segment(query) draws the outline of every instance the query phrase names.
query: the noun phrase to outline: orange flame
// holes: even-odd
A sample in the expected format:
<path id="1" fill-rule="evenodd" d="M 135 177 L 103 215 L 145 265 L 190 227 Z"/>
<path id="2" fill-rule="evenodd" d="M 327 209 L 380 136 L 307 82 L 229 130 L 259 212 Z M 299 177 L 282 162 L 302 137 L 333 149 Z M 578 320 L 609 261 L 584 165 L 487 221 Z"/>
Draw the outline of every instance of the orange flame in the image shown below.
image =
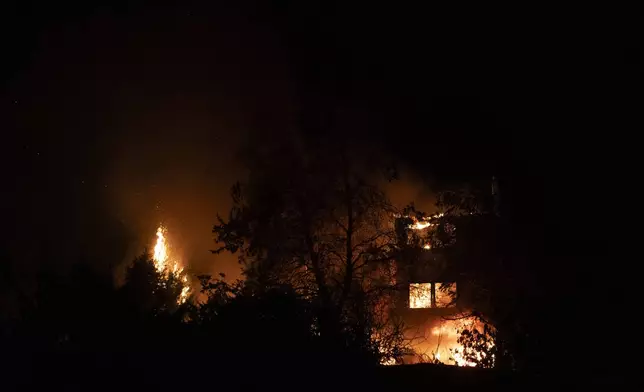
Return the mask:
<path id="1" fill-rule="evenodd" d="M 444 216 L 444 213 L 440 213 L 433 215 L 426 218 L 422 220 L 418 220 L 414 219 L 414 223 L 410 226 L 411 229 L 416 230 L 422 230 L 427 228 L 430 227 L 436 226 L 436 223 L 431 222 L 432 220 L 440 218 Z"/>
<path id="2" fill-rule="evenodd" d="M 159 226 L 156 233 L 157 239 L 156 243 L 154 247 L 154 257 L 153 257 L 157 271 L 161 272 L 165 270 L 166 266 L 166 262 L 168 258 L 168 254 L 167 249 L 165 237 L 165 230 L 163 226 Z"/>
<path id="3" fill-rule="evenodd" d="M 181 292 L 177 300 L 179 304 L 184 304 L 189 295 L 191 289 L 188 282 L 187 275 L 183 272 L 184 268 L 178 261 L 169 257 L 169 247 L 166 238 L 167 229 L 162 225 L 160 225 L 157 230 L 156 235 L 157 239 L 154 248 L 154 253 L 153 257 L 155 268 L 157 271 L 167 277 L 171 274 L 175 278 L 180 280 L 183 284 Z"/>

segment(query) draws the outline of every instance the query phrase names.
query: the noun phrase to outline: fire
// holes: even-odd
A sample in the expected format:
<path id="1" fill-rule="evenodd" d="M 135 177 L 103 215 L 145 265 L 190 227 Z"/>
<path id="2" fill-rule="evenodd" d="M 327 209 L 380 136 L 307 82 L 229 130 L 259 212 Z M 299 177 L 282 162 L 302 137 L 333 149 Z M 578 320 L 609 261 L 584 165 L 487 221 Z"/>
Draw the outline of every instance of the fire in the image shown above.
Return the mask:
<path id="1" fill-rule="evenodd" d="M 434 308 L 441 308 L 454 307 L 455 305 L 453 300 L 456 296 L 456 283 L 440 283 L 436 282 L 436 283 L 410 283 L 409 288 L 409 306 L 411 309 Z M 434 289 L 432 293 L 432 284 L 434 285 Z"/>
<path id="2" fill-rule="evenodd" d="M 450 364 L 471 367 L 476 366 L 476 363 L 466 360 L 463 355 L 464 347 L 458 341 L 461 330 L 475 328 L 480 330 L 482 327 L 478 321 L 472 317 L 454 320 L 446 319 L 442 319 L 426 329 L 424 334 L 414 336 L 412 339 L 412 346 L 417 355 L 423 360 L 438 361 L 444 364 Z M 484 353 L 475 353 L 479 360 L 483 358 Z"/>
<path id="3" fill-rule="evenodd" d="M 482 331 L 482 324 L 473 317 L 468 317 L 454 320 L 444 318 L 427 321 L 420 325 L 407 331 L 405 335 L 410 342 L 415 357 L 412 362 L 436 361 L 446 364 L 474 367 L 476 363 L 467 360 L 464 355 L 465 348 L 458 340 L 461 333 L 464 329 Z M 435 283 L 434 293 L 432 294 L 432 283 L 410 283 L 409 290 L 409 308 L 413 309 L 453 307 L 451 292 L 456 289 L 456 284 L 451 284 L 447 293 L 441 288 L 445 283 Z M 437 226 L 436 219 L 443 217 L 443 212 L 422 219 L 410 217 L 412 221 L 408 228 L 416 231 L 420 231 Z M 479 361 L 483 359 L 485 354 L 477 351 L 474 355 Z M 425 242 L 421 247 L 428 250 L 432 248 L 430 242 Z"/>
<path id="4" fill-rule="evenodd" d="M 437 223 L 433 221 L 444 216 L 444 213 L 438 213 L 431 216 L 425 218 L 419 219 L 415 217 L 407 216 L 405 215 L 404 217 L 409 218 L 413 221 L 408 227 L 409 229 L 417 231 L 421 231 L 426 229 L 437 226 Z M 432 249 L 431 244 L 428 242 L 422 245 L 422 249 L 428 250 Z M 399 218 L 403 216 L 399 214 L 394 214 L 394 217 Z"/>
<path id="5" fill-rule="evenodd" d="M 166 262 L 168 258 L 167 246 L 165 236 L 165 230 L 163 226 L 159 226 L 156 233 L 157 239 L 154 249 L 154 257 L 153 257 L 157 271 L 161 272 L 165 270 L 166 266 Z"/>
<path id="6" fill-rule="evenodd" d="M 409 307 L 413 309 L 420 308 L 431 308 L 431 283 L 411 283 L 410 286 L 410 290 Z"/>
<path id="7" fill-rule="evenodd" d="M 157 230 L 156 235 L 157 239 L 154 248 L 153 260 L 156 270 L 165 276 L 169 276 L 170 274 L 175 278 L 180 280 L 184 285 L 177 301 L 180 305 L 186 302 L 190 292 L 190 288 L 187 276 L 184 272 L 184 268 L 178 260 L 169 258 L 169 246 L 166 237 L 167 229 L 162 225 L 160 225 Z"/>
<path id="8" fill-rule="evenodd" d="M 427 228 L 430 227 L 436 226 L 436 223 L 433 223 L 432 220 L 440 218 L 444 216 L 444 214 L 443 213 L 439 213 L 432 216 L 426 218 L 422 220 L 414 220 L 414 222 L 410 227 L 411 229 L 416 230 L 422 230 Z"/>

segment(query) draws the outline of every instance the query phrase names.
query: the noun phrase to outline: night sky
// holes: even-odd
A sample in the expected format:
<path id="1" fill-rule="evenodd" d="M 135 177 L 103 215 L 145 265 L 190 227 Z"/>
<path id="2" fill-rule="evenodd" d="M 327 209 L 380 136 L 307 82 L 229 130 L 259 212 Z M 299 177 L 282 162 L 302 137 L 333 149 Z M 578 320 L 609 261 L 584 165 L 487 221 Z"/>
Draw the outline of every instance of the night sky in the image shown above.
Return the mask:
<path id="1" fill-rule="evenodd" d="M 3 251 L 17 268 L 28 273 L 41 264 L 63 265 L 87 260 L 104 269 L 119 264 L 150 244 L 157 223 L 165 221 L 179 238 L 182 253 L 196 272 L 237 272 L 234 258 L 211 256 L 211 230 L 216 214 L 229 208 L 228 186 L 244 174 L 235 160 L 235 149 L 251 135 L 298 131 L 320 133 L 330 113 L 345 113 L 353 137 L 363 138 L 400 159 L 413 177 L 411 195 L 421 188 L 498 175 L 505 180 L 516 209 L 532 208 L 531 224 L 541 231 L 549 217 L 547 206 L 569 202 L 562 194 L 559 203 L 545 200 L 582 176 L 585 168 L 573 154 L 590 156 L 591 128 L 617 124 L 634 104 L 630 99 L 641 74 L 641 53 L 633 43 L 635 30 L 630 23 L 616 23 L 617 17 L 638 15 L 636 9 L 611 10 L 455 5 L 415 9 L 401 4 L 377 5 L 354 2 L 279 1 L 269 4 L 245 1 L 226 7 L 183 1 L 181 6 L 154 7 L 140 2 L 95 6 L 60 3 L 45 5 L 22 1 L 3 11 L 2 170 Z"/>

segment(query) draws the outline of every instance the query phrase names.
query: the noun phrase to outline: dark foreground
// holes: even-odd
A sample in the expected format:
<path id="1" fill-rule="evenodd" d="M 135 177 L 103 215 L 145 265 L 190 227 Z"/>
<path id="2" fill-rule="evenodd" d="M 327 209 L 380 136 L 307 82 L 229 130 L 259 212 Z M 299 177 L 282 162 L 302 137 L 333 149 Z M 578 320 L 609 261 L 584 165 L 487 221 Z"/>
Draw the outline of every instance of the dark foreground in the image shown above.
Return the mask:
<path id="1" fill-rule="evenodd" d="M 608 375 L 596 372 L 571 372 L 546 376 L 505 373 L 481 369 L 462 368 L 426 364 L 384 367 L 356 367 L 351 362 L 282 360 L 277 356 L 259 361 L 251 357 L 220 358 L 211 353 L 194 354 L 190 356 L 178 356 L 161 351 L 151 354 L 113 353 L 35 354 L 14 354 L 12 358 L 3 355 L 1 390 L 53 390 L 94 391 L 137 390 L 174 391 L 219 390 L 236 391 L 240 390 L 287 391 L 295 390 L 310 391 L 401 391 L 453 389 L 462 390 L 476 388 L 483 390 L 507 390 L 562 387 L 571 388 L 620 384 L 621 379 L 615 374 Z"/>

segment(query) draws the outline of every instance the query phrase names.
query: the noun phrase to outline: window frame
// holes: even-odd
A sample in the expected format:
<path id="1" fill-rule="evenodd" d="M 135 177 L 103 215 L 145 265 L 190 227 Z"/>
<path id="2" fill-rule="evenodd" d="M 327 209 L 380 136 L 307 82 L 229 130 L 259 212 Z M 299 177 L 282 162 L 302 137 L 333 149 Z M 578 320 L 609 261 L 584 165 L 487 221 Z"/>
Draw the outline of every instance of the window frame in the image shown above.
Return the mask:
<path id="1" fill-rule="evenodd" d="M 452 308 L 456 306 L 456 304 L 451 302 L 447 305 L 443 306 L 437 306 L 437 299 L 436 292 L 440 289 L 436 286 L 446 284 L 453 285 L 456 294 L 456 298 L 458 298 L 457 283 L 455 282 L 439 282 L 433 281 L 431 282 L 417 282 L 409 283 L 408 289 L 409 293 L 407 297 L 408 309 L 441 309 Z M 412 300 L 411 300 L 413 285 L 425 285 L 430 284 L 430 307 L 411 307 Z"/>

